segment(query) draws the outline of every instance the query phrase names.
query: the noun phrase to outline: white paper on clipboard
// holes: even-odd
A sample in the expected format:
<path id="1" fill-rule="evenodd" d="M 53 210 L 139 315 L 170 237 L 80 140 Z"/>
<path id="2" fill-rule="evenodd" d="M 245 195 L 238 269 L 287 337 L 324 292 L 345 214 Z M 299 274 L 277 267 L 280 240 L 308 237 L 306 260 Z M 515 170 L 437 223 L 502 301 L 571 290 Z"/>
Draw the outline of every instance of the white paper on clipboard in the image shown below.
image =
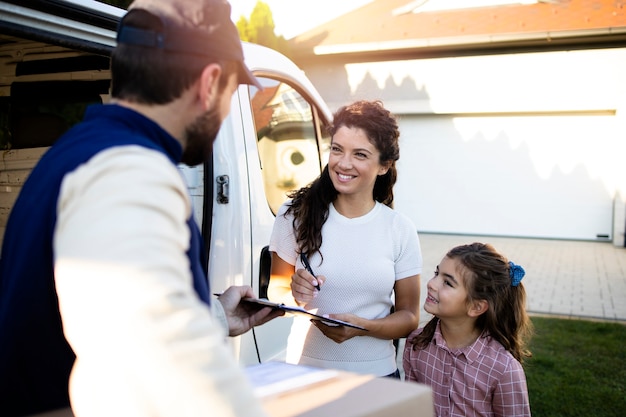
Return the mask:
<path id="1" fill-rule="evenodd" d="M 336 370 L 316 368 L 306 366 L 289 364 L 282 362 L 269 362 L 261 364 L 252 365 L 245 368 L 245 372 L 252 385 L 255 396 L 261 398 L 305 387 L 309 385 L 336 377 L 340 372 Z"/>

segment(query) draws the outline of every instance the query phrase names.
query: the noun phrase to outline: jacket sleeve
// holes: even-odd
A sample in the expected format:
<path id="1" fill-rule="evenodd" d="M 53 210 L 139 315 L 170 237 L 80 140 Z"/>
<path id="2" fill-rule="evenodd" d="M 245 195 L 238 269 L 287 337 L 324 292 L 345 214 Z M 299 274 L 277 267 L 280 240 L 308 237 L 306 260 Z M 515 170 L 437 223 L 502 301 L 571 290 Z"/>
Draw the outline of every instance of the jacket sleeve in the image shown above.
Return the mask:
<path id="1" fill-rule="evenodd" d="M 58 217 L 54 235 L 55 281 L 65 335 L 77 357 L 71 376 L 70 395 L 75 416 L 148 415 L 171 416 L 265 416 L 264 412 L 225 340 L 224 328 L 194 293 L 187 252 L 190 233 L 185 223 L 192 210 L 185 185 L 176 167 L 158 152 L 136 147 L 110 148 L 64 178 L 57 208 Z"/>

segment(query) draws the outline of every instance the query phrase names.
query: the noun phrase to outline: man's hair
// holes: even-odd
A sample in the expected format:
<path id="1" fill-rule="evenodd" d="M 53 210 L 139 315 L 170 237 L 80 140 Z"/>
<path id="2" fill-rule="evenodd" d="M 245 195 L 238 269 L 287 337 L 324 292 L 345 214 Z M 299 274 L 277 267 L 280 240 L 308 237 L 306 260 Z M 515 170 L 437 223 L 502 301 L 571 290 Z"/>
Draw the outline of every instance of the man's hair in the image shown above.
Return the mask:
<path id="1" fill-rule="evenodd" d="M 166 104 L 177 98 L 197 80 L 205 67 L 212 63 L 218 63 L 222 68 L 222 75 L 219 81 L 220 90 L 224 89 L 230 74 L 237 71 L 238 65 L 235 61 L 221 61 L 205 56 L 170 51 L 162 49 L 130 44 L 120 43 L 113 52 L 111 62 L 112 84 L 112 97 L 144 104 Z M 135 13 L 126 16 L 125 24 L 141 29 L 158 30 L 161 24 L 160 20 L 150 13 Z"/>
<path id="2" fill-rule="evenodd" d="M 238 84 L 251 84 L 262 90 L 260 83 L 245 64 L 242 44 L 236 27 L 231 19 L 231 7 L 227 0 L 135 0 L 129 7 L 128 11 L 119 24 L 117 34 L 117 46 L 112 55 L 112 97 L 147 104 L 166 104 L 177 98 L 197 80 L 206 66 L 214 62 L 223 68 L 219 86 L 222 91 L 232 73 L 236 73 Z"/>

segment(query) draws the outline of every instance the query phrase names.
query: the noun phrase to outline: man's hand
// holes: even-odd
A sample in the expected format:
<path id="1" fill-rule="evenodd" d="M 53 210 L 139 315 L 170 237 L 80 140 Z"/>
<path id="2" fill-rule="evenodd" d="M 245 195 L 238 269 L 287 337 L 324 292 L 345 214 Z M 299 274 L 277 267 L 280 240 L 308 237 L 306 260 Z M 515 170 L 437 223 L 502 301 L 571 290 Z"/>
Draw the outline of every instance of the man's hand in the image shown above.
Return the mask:
<path id="1" fill-rule="evenodd" d="M 285 314 L 283 310 L 273 309 L 270 307 L 262 307 L 256 304 L 243 302 L 242 298 L 255 298 L 256 296 L 250 286 L 231 286 L 222 294 L 218 298 L 224 309 L 228 323 L 230 336 L 237 336 L 246 332 L 253 327 L 263 324 L 277 317 Z"/>

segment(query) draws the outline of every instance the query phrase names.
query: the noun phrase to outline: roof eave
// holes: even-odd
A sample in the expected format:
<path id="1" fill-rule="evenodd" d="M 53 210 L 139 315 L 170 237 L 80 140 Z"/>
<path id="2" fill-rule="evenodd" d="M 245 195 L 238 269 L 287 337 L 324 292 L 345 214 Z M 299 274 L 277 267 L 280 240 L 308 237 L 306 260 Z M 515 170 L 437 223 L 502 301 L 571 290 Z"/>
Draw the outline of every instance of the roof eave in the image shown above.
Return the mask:
<path id="1" fill-rule="evenodd" d="M 616 28 L 605 28 L 590 30 L 584 30 L 553 32 L 545 32 L 522 34 L 518 33 L 482 35 L 436 38 L 411 39 L 366 43 L 356 43 L 332 45 L 323 45 L 314 47 L 312 52 L 316 55 L 326 55 L 373 51 L 384 51 L 431 48 L 435 47 L 489 44 L 536 41 L 536 40 L 547 41 L 570 38 L 583 38 L 626 34 L 626 26 Z"/>
<path id="2" fill-rule="evenodd" d="M 605 28 L 551 32 L 496 34 L 454 37 L 412 39 L 377 42 L 328 45 L 319 45 L 309 49 L 296 50 L 297 59 L 328 58 L 350 57 L 389 58 L 399 59 L 403 56 L 430 57 L 475 54 L 488 54 L 551 50 L 617 47 L 626 47 L 626 27 L 609 27 Z"/>

